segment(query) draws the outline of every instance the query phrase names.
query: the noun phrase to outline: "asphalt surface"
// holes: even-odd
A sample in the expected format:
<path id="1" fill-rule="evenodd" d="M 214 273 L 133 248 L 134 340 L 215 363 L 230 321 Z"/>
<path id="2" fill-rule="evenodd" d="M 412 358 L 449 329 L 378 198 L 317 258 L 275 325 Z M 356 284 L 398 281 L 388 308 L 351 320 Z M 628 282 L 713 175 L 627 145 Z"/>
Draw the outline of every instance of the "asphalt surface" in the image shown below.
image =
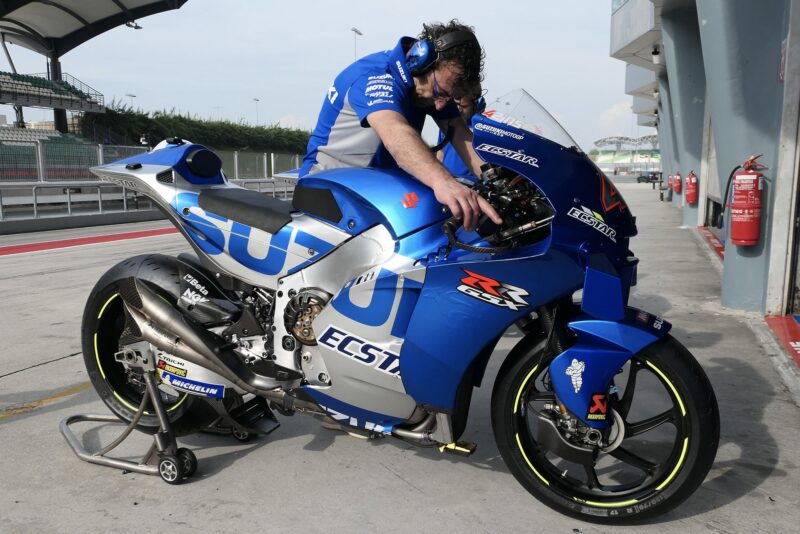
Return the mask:
<path id="1" fill-rule="evenodd" d="M 157 477 L 131 474 L 78 461 L 57 430 L 62 418 L 78 413 L 108 413 L 87 380 L 80 351 L 79 331 L 82 309 L 91 287 L 104 271 L 124 257 L 151 251 L 173 254 L 189 249 L 178 234 L 0 257 L 0 292 L 2 299 L 0 369 L 0 532 L 119 532 L 247 530 L 310 532 L 614 532 L 796 532 L 800 521 L 799 408 L 786 384 L 797 379 L 796 367 L 786 367 L 788 358 L 763 333 L 763 321 L 757 316 L 725 310 L 718 303 L 721 276 L 692 229 L 680 228 L 680 212 L 659 200 L 650 185 L 619 180 L 619 187 L 637 217 L 640 234 L 631 246 L 640 258 L 639 283 L 632 293 L 632 304 L 663 316 L 674 324 L 673 335 L 689 347 L 705 368 L 716 391 L 722 418 L 721 440 L 716 462 L 705 482 L 686 503 L 647 526 L 614 529 L 568 518 L 542 505 L 527 493 L 507 471 L 494 443 L 489 415 L 491 386 L 500 363 L 520 336 L 509 330 L 493 356 L 483 387 L 475 391 L 465 438 L 478 443 L 477 453 L 465 460 L 389 439 L 365 442 L 322 427 L 312 417 L 279 417 L 283 426 L 267 437 L 243 445 L 229 437 L 203 434 L 182 438 L 181 445 L 194 449 L 201 463 L 197 475 L 182 486 L 168 486 Z M 166 223 L 154 223 L 0 237 L 0 246 L 159 227 Z M 87 423 L 76 427 L 86 447 L 95 449 L 114 438 L 117 428 Z M 150 438 L 135 433 L 121 452 L 133 457 L 143 454 Z"/>

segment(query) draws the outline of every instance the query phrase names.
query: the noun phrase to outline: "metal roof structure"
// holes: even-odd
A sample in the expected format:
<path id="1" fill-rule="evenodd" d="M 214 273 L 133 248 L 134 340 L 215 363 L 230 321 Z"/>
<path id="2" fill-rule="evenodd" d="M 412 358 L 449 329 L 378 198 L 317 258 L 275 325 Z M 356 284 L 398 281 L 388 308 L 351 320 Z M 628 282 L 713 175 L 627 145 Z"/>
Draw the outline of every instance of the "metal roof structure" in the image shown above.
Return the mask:
<path id="1" fill-rule="evenodd" d="M 0 0 L 0 37 L 4 40 L 24 47 L 52 58 L 58 58 L 83 43 L 113 28 L 123 25 L 138 29 L 137 20 L 153 14 L 180 8 L 188 0 Z"/>

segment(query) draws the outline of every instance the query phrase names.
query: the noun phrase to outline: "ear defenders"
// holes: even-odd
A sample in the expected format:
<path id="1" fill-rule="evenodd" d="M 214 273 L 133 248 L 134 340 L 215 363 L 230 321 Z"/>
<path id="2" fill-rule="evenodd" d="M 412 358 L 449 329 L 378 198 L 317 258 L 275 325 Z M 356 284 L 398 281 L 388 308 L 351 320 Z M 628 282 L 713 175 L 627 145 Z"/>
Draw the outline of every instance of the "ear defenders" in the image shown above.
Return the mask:
<path id="1" fill-rule="evenodd" d="M 484 112 L 486 108 L 486 102 L 485 97 L 481 96 L 476 98 L 474 102 L 473 111 L 476 114 L 480 114 Z"/>
<path id="2" fill-rule="evenodd" d="M 456 31 L 445 34 L 434 40 L 419 40 L 414 43 L 406 55 L 406 63 L 412 76 L 418 77 L 426 73 L 435 65 L 439 58 L 440 53 L 451 48 L 464 44 L 473 42 L 477 44 L 477 40 L 474 34 L 468 31 Z"/>

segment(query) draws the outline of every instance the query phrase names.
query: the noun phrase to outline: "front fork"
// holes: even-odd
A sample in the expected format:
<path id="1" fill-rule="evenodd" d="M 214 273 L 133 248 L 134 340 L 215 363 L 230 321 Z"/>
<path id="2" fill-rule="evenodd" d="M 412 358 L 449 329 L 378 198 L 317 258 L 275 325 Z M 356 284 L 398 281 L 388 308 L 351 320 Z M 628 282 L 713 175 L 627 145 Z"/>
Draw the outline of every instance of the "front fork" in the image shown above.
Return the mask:
<path id="1" fill-rule="evenodd" d="M 548 339 L 547 354 L 554 355 L 548 365 L 551 384 L 561 412 L 571 414 L 589 427 L 601 431 L 606 430 L 614 424 L 614 415 L 608 408 L 608 399 L 613 378 L 630 358 L 647 346 L 664 337 L 672 326 L 659 317 L 632 307 L 626 308 L 624 317 L 618 320 L 597 319 L 585 314 L 563 317 L 566 305 L 562 303 L 548 309 L 540 308 L 540 316 L 544 332 Z"/>

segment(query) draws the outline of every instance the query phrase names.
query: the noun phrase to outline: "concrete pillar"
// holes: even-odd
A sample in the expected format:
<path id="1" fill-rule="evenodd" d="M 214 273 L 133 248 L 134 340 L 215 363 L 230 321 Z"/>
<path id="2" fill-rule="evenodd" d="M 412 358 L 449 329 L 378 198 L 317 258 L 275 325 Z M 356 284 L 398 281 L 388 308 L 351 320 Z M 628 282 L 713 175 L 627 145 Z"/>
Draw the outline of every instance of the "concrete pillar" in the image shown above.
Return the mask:
<path id="1" fill-rule="evenodd" d="M 54 129 L 62 133 L 68 133 L 68 127 L 66 115 L 66 110 L 62 109 L 54 109 Z M 59 57 L 55 52 L 50 57 L 50 79 L 54 81 L 61 81 L 62 77 L 61 72 L 61 67 Z"/>
<path id="2" fill-rule="evenodd" d="M 692 5 L 674 10 L 662 9 L 662 33 L 667 71 L 670 83 L 672 110 L 677 143 L 676 150 L 680 155 L 681 172 L 683 183 L 682 192 L 673 200 L 683 206 L 683 225 L 688 226 L 697 226 L 697 206 L 684 203 L 685 179 L 692 169 L 699 175 L 701 163 L 706 90 L 706 83 L 696 9 Z"/>
<path id="3" fill-rule="evenodd" d="M 665 184 L 669 175 L 674 175 L 676 170 L 680 168 L 680 155 L 676 148 L 677 143 L 672 110 L 671 94 L 668 77 L 662 76 L 658 80 L 659 88 L 659 140 L 662 159 L 662 168 Z"/>
<path id="4" fill-rule="evenodd" d="M 777 166 L 783 101 L 783 84 L 779 77 L 782 42 L 787 35 L 789 0 L 772 0 L 768 2 L 754 2 L 750 0 L 697 0 L 698 18 L 718 167 L 722 191 L 732 168 L 753 154 L 764 153 L 761 161 L 773 169 Z M 765 302 L 774 183 L 776 178 L 774 170 L 766 170 L 763 196 L 761 239 L 757 246 L 738 247 L 726 242 L 721 302 L 726 307 L 756 311 L 764 310 Z"/>

